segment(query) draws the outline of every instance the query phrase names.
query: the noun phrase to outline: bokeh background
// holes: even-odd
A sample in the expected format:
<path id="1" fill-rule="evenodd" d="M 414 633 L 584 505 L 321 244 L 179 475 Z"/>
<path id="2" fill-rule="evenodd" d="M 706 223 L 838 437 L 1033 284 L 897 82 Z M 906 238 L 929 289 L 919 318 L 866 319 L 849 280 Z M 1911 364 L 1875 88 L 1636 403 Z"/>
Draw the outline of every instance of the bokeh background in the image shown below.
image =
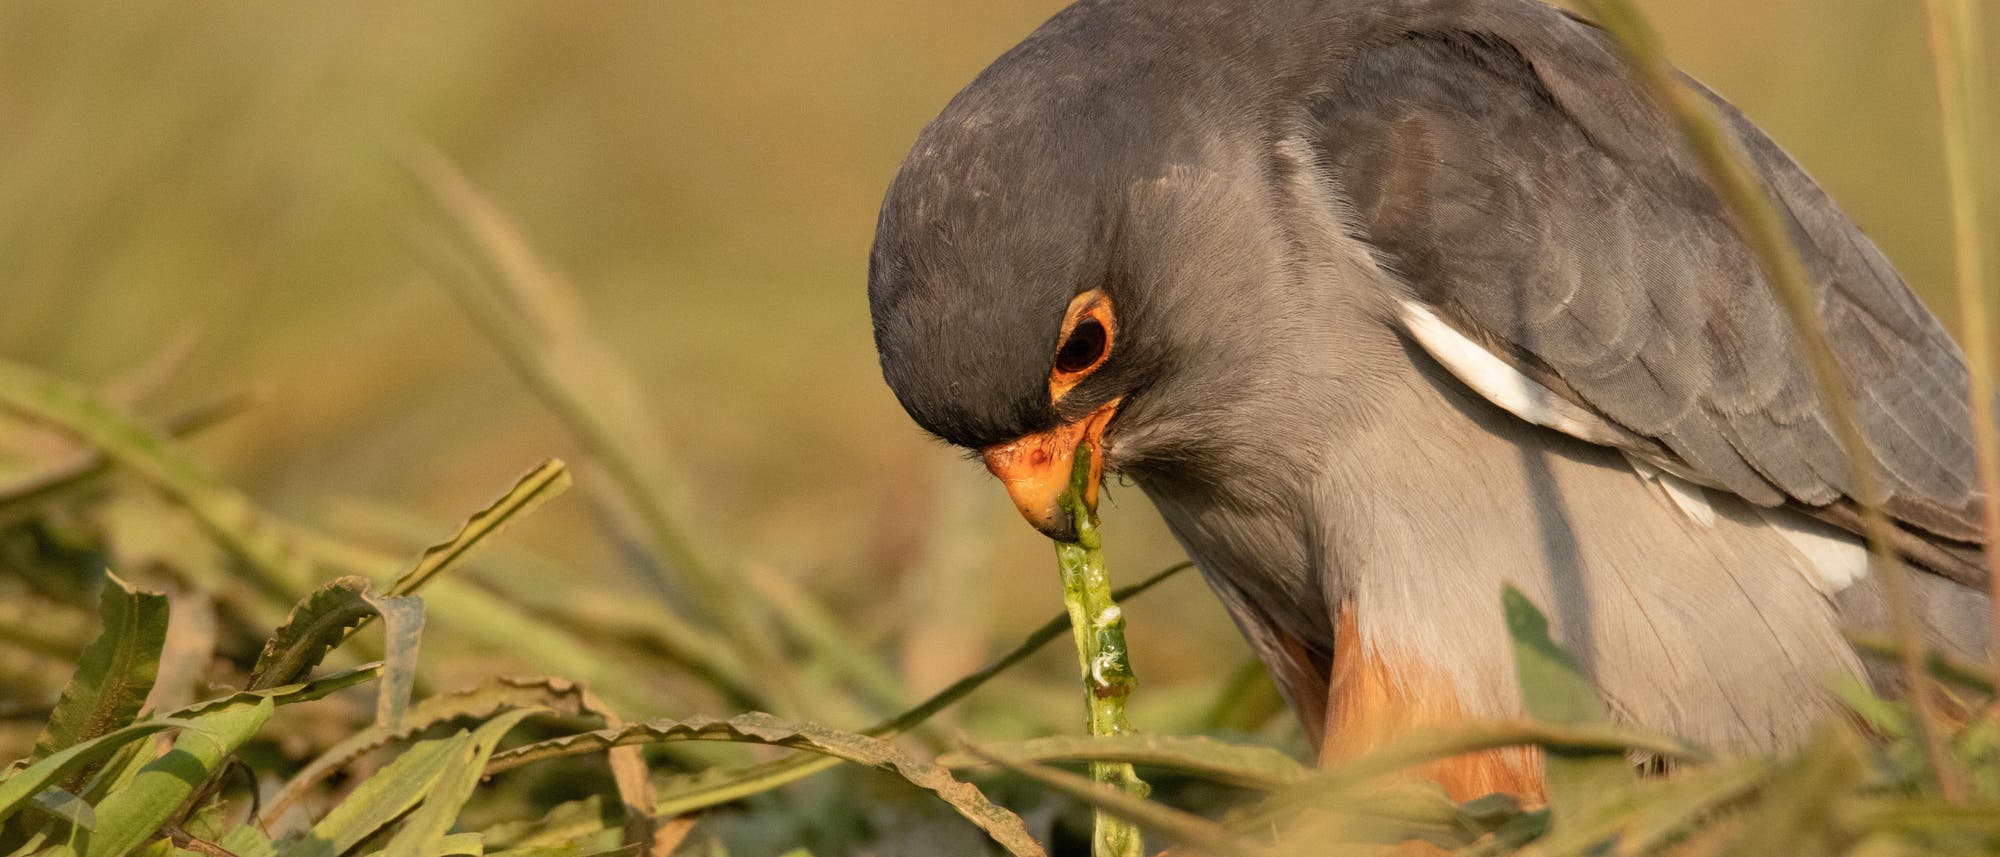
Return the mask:
<path id="1" fill-rule="evenodd" d="M 913 136 L 964 81 L 1062 5 L 1058 2 L 739 0 L 735 2 L 168 2 L 161 0 L 0 3 L 0 355 L 86 382 L 112 380 L 183 344 L 189 356 L 158 398 L 170 408 L 226 391 L 253 391 L 256 407 L 190 441 L 199 458 L 277 513 L 346 537 L 395 545 L 387 520 L 435 522 L 438 537 L 541 457 L 571 454 L 571 441 L 428 274 L 409 240 L 438 219 L 400 164 L 412 144 L 427 142 L 456 162 L 581 291 L 596 338 L 630 365 L 670 457 L 691 526 L 712 549 L 812 591 L 918 695 L 946 684 L 1060 609 L 1049 545 L 1021 523 L 978 465 L 922 436 L 879 381 L 864 298 L 865 264 L 880 195 Z M 1949 319 L 1947 212 L 1921 6 L 1875 0 L 1655 0 L 1644 5 L 1682 65 L 1741 107 L 1805 165 L 1885 249 L 1922 296 Z M 1128 606 L 1141 729 L 1194 723 L 1250 656 L 1199 580 L 1188 574 Z M 546 562 L 551 596 L 640 598 L 644 587 L 574 493 L 512 531 L 508 542 Z M 1029 733 L 1074 717 L 1074 657 L 1058 645 L 967 710 L 979 728 Z M 1137 489 L 1112 487 L 1105 530 L 1114 576 L 1129 582 L 1181 556 Z M 476 653 L 481 671 L 518 666 L 437 621 L 425 643 L 427 660 Z M 659 699 L 674 700 L 675 677 L 659 674 Z"/>

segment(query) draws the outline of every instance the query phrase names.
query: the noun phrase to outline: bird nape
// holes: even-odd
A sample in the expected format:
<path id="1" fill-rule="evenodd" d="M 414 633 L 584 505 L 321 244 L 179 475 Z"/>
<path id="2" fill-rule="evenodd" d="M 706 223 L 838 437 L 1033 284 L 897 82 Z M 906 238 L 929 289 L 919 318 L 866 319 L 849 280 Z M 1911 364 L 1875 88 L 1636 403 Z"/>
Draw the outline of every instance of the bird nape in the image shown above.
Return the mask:
<path id="1" fill-rule="evenodd" d="M 1886 622 L 1881 582 L 1869 576 L 1845 460 L 1786 318 L 1679 137 L 1593 26 L 1531 0 L 1201 3 L 1103 0 L 1067 8 L 982 73 L 922 132 L 885 196 L 871 259 L 869 297 L 884 376 L 911 417 L 942 440 L 981 452 L 1031 523 L 1062 536 L 1055 500 L 1080 440 L 1144 489 L 1281 687 L 1325 759 L 1343 759 L 1421 726 L 1520 713 L 1497 595 L 1510 582 L 1543 606 L 1618 718 L 1726 749 L 1786 746 L 1833 706 L 1825 677 L 1869 672 L 1839 629 Z M 1778 146 L 1713 94 L 1789 223 L 1881 481 L 1932 646 L 1983 658 L 1989 637 L 1963 355 L 1872 243 Z M 1541 772 L 1528 754 L 1496 752 L 1439 765 L 1428 773 L 1461 800 L 1495 789 L 1536 795 Z"/>

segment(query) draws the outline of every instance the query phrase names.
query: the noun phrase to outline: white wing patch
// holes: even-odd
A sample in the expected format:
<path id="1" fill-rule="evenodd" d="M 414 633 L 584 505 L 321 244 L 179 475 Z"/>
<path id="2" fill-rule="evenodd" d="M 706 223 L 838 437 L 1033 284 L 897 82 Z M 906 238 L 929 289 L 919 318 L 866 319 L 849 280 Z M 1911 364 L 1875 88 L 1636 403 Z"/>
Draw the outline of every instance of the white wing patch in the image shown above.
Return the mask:
<path id="1" fill-rule="evenodd" d="M 1523 420 L 1595 444 L 1617 447 L 1627 435 L 1598 415 L 1558 395 L 1444 322 L 1427 305 L 1405 298 L 1399 304 L 1399 318 L 1407 334 L 1454 376 L 1492 403 Z M 1784 509 L 1755 508 L 1756 512 L 1800 554 L 1812 571 L 1811 583 L 1826 594 L 1837 593 L 1867 576 L 1869 563 L 1865 545 L 1852 534 Z M 1714 527 L 1717 515 L 1703 487 L 1627 452 L 1626 459 L 1644 480 L 1660 489 L 1669 501 L 1695 523 Z"/>
<path id="2" fill-rule="evenodd" d="M 1599 445 L 1616 445 L 1625 435 L 1598 415 L 1559 396 L 1440 319 L 1429 307 L 1408 298 L 1399 301 L 1399 315 L 1406 332 L 1449 372 L 1486 399 L 1523 420 Z"/>
<path id="3" fill-rule="evenodd" d="M 1783 508 L 1755 508 L 1756 512 L 1804 557 L 1817 576 L 1812 581 L 1823 593 L 1835 594 L 1866 577 L 1870 568 L 1868 552 L 1864 542 L 1858 536 Z"/>
<path id="4" fill-rule="evenodd" d="M 1403 299 L 1398 308 L 1405 331 L 1454 376 L 1495 405 L 1524 420 L 1594 444 L 1617 447 L 1626 435 L 1596 414 L 1556 394 L 1437 317 L 1433 311 L 1415 300 Z M 1643 479 L 1660 490 L 1671 504 L 1699 525 L 1714 526 L 1715 514 L 1702 487 L 1627 453 L 1626 458 Z"/>
<path id="5" fill-rule="evenodd" d="M 1649 483 L 1658 488 L 1673 505 L 1695 522 L 1707 527 L 1713 527 L 1716 522 L 1715 511 L 1703 487 L 1666 471 L 1628 452 L 1625 456 L 1630 465 Z"/>

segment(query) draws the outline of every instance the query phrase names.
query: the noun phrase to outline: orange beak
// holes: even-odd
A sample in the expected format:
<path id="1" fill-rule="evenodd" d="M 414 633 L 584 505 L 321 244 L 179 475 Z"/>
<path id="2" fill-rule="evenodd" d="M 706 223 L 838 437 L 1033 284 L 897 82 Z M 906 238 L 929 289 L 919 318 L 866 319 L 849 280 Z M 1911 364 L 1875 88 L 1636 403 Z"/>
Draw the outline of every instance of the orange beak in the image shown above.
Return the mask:
<path id="1" fill-rule="evenodd" d="M 1053 539 L 1073 542 L 1076 538 L 1073 523 L 1059 502 L 1071 479 L 1075 452 L 1081 442 L 1088 441 L 1098 454 L 1093 455 L 1084 499 L 1089 508 L 1095 510 L 1103 460 L 1101 435 L 1120 402 L 1116 399 L 1083 418 L 1044 433 L 1026 436 L 981 451 L 988 470 L 1003 482 L 1016 507 L 1034 528 Z"/>

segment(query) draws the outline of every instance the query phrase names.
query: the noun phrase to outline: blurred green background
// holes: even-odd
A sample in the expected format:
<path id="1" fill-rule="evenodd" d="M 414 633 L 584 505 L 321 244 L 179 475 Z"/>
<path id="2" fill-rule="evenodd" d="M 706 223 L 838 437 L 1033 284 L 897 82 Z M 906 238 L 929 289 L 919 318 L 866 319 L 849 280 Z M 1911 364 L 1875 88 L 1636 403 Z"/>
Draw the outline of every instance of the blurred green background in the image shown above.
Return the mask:
<path id="1" fill-rule="evenodd" d="M 378 538 L 369 509 L 387 504 L 442 523 L 459 520 L 540 457 L 571 452 L 571 443 L 426 273 L 407 239 L 436 219 L 398 164 L 412 141 L 428 141 L 460 164 L 581 289 L 600 341 L 633 365 L 692 509 L 689 523 L 715 549 L 819 593 L 850 630 L 899 666 L 912 694 L 940 688 L 1061 607 L 1049 545 L 1021 523 L 978 465 L 922 436 L 878 379 L 864 296 L 866 256 L 880 195 L 910 140 L 955 90 L 1062 4 L 1055 2 L 445 2 L 201 3 L 119 0 L 0 4 L 0 354 L 78 379 L 108 380 L 190 336 L 194 350 L 163 398 L 185 404 L 218 392 L 254 390 L 258 406 L 192 442 L 199 457 L 277 512 L 356 539 Z M 1920 293 L 1948 318 L 1949 240 L 1932 89 L 1920 5 L 1869 0 L 1644 3 L 1683 66 L 1734 101 L 1792 152 L 1881 244 Z M 1186 722 L 1249 656 L 1224 615 L 1192 574 L 1129 606 L 1141 729 Z M 558 563 L 551 591 L 619 594 L 642 587 L 574 494 L 536 515 L 508 538 Z M 1114 576 L 1129 582 L 1180 557 L 1137 489 L 1112 487 L 1105 529 Z M 1060 645 L 1002 681 L 1001 705 L 1037 708 L 1028 721 L 1069 723 L 1074 707 L 1074 658 Z M 452 628 L 436 623 L 425 659 L 452 654 Z"/>

